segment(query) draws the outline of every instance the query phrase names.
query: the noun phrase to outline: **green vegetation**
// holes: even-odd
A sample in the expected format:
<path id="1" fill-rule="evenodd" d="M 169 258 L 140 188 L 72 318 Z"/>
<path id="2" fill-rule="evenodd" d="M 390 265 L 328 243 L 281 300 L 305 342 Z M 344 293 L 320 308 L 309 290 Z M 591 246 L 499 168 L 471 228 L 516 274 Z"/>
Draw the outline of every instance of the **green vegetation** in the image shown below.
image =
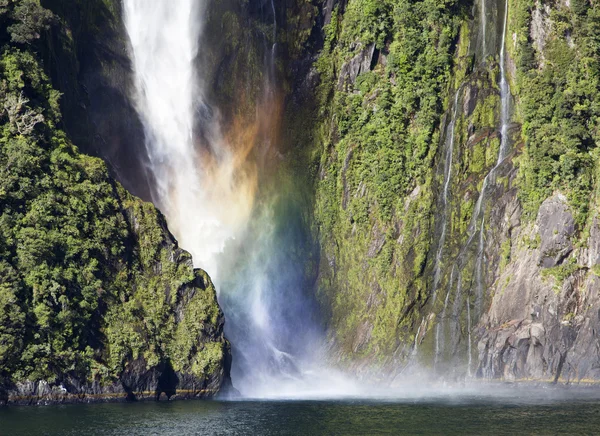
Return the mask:
<path id="1" fill-rule="evenodd" d="M 418 2 L 355 0 L 349 2 L 344 13 L 334 10 L 330 24 L 324 28 L 324 48 L 316 64 L 322 78 L 319 87 L 319 114 L 326 114 L 319 138 L 322 148 L 320 152 L 315 214 L 324 255 L 321 264 L 320 298 L 332 304 L 331 328 L 343 349 L 370 356 L 387 357 L 411 337 L 418 309 L 427 301 L 425 269 L 432 236 L 433 168 L 439 140 L 439 121 L 444 108 L 444 94 L 449 85 L 454 49 L 464 12 L 460 3 L 453 1 L 423 0 Z M 372 68 L 361 73 L 352 84 L 352 77 L 337 77 L 355 56 L 363 56 L 370 44 L 374 44 L 376 57 L 363 61 Z M 368 334 L 356 335 L 366 329 Z"/>
<path id="2" fill-rule="evenodd" d="M 538 53 L 534 51 L 525 31 L 530 21 L 534 2 L 515 3 L 515 21 L 518 27 L 523 29 L 516 49 L 517 79 L 523 122 L 523 133 L 526 143 L 519 174 L 520 184 L 519 195 L 528 216 L 534 217 L 541 202 L 557 189 L 567 193 L 578 224 L 583 227 L 589 213 L 591 200 L 590 195 L 595 182 L 595 169 L 598 164 L 595 152 L 600 140 L 600 8 L 582 0 L 570 9 L 561 4 L 554 5 L 550 16 L 551 25 L 544 52 Z"/>
<path id="3" fill-rule="evenodd" d="M 552 277 L 554 280 L 554 287 L 557 294 L 562 288 L 563 283 L 576 272 L 582 268 L 577 263 L 575 259 L 569 258 L 567 261 L 560 265 L 542 270 L 542 277 L 547 278 Z"/>
<path id="4" fill-rule="evenodd" d="M 330 22 L 323 30 L 323 50 L 315 65 L 321 76 L 317 95 L 320 124 L 314 129 L 313 170 L 316 181 L 315 233 L 319 235 L 322 252 L 319 296 L 332 313 L 330 328 L 342 349 L 366 357 L 383 357 L 409 346 L 430 295 L 433 239 L 440 213 L 435 192 L 440 186 L 442 119 L 448 126 L 448 107 L 454 91 L 462 88 L 457 113 L 447 237 L 442 262 L 442 286 L 446 286 L 452 256 L 458 255 L 466 241 L 474 207 L 485 175 L 496 163 L 501 139 L 498 134 L 500 113 L 498 54 L 488 57 L 485 64 L 474 65 L 473 43 L 478 31 L 469 25 L 468 6 L 459 2 L 350 0 L 343 11 L 334 9 Z M 540 204 L 556 190 L 566 193 L 582 236 L 596 203 L 598 155 L 600 136 L 600 9 L 592 2 L 580 0 L 576 4 L 552 3 L 548 20 L 536 25 L 549 27 L 541 34 L 543 51 L 538 53 L 531 31 L 532 10 L 543 5 L 532 1 L 509 4 L 507 47 L 509 79 L 513 96 L 512 120 L 522 126 L 521 133 L 511 126 L 511 146 L 518 168 L 516 181 L 503 165 L 488 190 L 488 198 L 483 210 L 486 221 L 486 243 L 496 244 L 490 222 L 493 202 L 514 189 L 524 210 L 524 224 L 536 217 Z M 499 246 L 485 247 L 494 263 L 486 266 L 486 274 L 497 274 L 509 265 L 514 241 L 508 238 Z M 474 246 L 464 250 L 460 275 L 465 286 L 472 286 Z M 570 263 L 548 272 L 562 282 L 578 268 Z M 539 237 L 522 241 L 532 250 L 539 246 Z M 360 67 L 357 77 L 350 73 Z M 493 276 L 483 280 L 492 284 Z M 374 46 L 373 60 L 368 56 Z"/>
<path id="5" fill-rule="evenodd" d="M 190 256 L 178 248 L 159 211 L 150 204 L 133 197 L 109 177 L 105 164 L 99 159 L 80 154 L 61 130 L 60 95 L 52 87 L 40 61 L 35 42 L 53 17 L 34 0 L 4 3 L 3 20 L 11 20 L 0 40 L 6 41 L 0 50 L 0 276 L 0 375 L 3 385 L 26 380 L 62 381 L 67 375 L 80 381 L 114 383 L 132 359 L 144 358 L 147 369 L 170 359 L 176 371 L 188 371 L 199 377 L 207 376 L 222 366 L 224 343 L 218 332 L 220 318 L 214 288 L 205 273 L 193 270 Z"/>

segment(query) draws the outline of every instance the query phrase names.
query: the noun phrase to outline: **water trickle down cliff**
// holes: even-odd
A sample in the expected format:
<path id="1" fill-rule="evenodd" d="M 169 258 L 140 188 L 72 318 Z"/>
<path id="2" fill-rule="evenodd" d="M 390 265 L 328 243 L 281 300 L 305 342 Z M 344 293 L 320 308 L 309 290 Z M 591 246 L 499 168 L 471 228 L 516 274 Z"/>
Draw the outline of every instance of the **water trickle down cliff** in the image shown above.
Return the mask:
<path id="1" fill-rule="evenodd" d="M 439 314 L 434 330 L 434 353 L 433 366 L 437 369 L 439 362 L 455 358 L 459 355 L 465 355 L 465 359 L 459 358 L 465 365 L 467 374 L 472 374 L 472 328 L 477 325 L 484 311 L 485 289 L 485 233 L 485 211 L 491 188 L 495 183 L 496 172 L 506 159 L 510 146 L 509 132 L 510 112 L 510 91 L 506 74 L 506 56 L 505 43 L 507 20 L 508 2 L 504 2 L 504 9 L 499 50 L 500 78 L 500 123 L 499 127 L 500 145 L 495 163 L 485 175 L 466 232 L 466 241 L 461 245 L 456 257 L 449 261 L 443 262 L 449 215 L 448 201 L 451 169 L 448 168 L 448 154 L 454 147 L 454 139 L 448 140 L 448 134 L 454 135 L 458 116 L 468 115 L 457 111 L 460 102 L 458 98 L 461 88 L 456 93 L 444 147 L 445 152 L 444 179 L 442 198 L 441 230 L 433 270 L 433 303 Z M 486 19 L 485 2 L 481 1 L 479 24 L 479 35 L 482 35 L 480 63 L 472 74 L 465 79 L 468 94 L 472 92 L 471 82 L 489 66 L 485 58 L 488 52 L 485 33 Z M 474 280 L 464 283 L 463 274 L 468 268 L 473 268 Z M 437 301 L 440 285 L 445 286 L 446 292 L 442 301 Z M 450 275 L 445 285 L 441 279 L 443 272 L 442 263 Z M 477 243 L 474 252 L 472 247 L 475 240 Z M 460 238 L 454 233 L 451 238 Z M 468 100 L 464 106 L 470 106 Z M 467 344 L 460 345 L 463 340 Z M 441 368 L 442 374 L 446 368 Z M 453 256 L 449 251 L 448 256 Z"/>
<path id="2" fill-rule="evenodd" d="M 455 127 L 458 115 L 461 87 L 455 93 L 453 103 L 451 119 L 447 127 L 443 150 L 445 154 L 444 163 L 444 181 L 442 195 L 442 212 L 441 231 L 434 265 L 433 276 L 433 295 L 432 300 L 435 304 L 438 292 L 438 287 L 440 283 L 441 267 L 447 231 L 449 210 L 448 209 L 452 170 L 455 135 Z M 447 304 L 447 297 L 444 303 L 444 311 L 442 314 L 442 319 L 436 328 L 435 349 L 435 358 L 434 367 L 439 356 L 440 344 L 440 325 L 443 321 Z M 417 339 L 420 333 L 417 333 L 415 341 L 415 351 L 417 347 Z M 452 277 L 454 271 L 453 269 L 451 276 Z"/>
<path id="3" fill-rule="evenodd" d="M 486 199 L 488 184 L 495 182 L 495 173 L 498 168 L 504 161 L 509 150 L 509 145 L 508 128 L 510 120 L 510 91 L 506 75 L 506 61 L 505 57 L 506 49 L 506 34 L 508 11 L 508 0 L 505 0 L 505 5 L 499 61 L 500 73 L 500 99 L 501 107 L 500 130 L 500 147 L 496 164 L 488 174 L 484 180 L 480 197 L 474 216 L 478 215 L 483 212 L 481 209 Z M 484 292 L 484 283 L 483 283 L 485 260 L 485 213 L 481 218 L 481 223 L 479 231 L 479 238 L 477 267 L 477 283 L 476 312 L 477 316 L 481 316 Z"/>

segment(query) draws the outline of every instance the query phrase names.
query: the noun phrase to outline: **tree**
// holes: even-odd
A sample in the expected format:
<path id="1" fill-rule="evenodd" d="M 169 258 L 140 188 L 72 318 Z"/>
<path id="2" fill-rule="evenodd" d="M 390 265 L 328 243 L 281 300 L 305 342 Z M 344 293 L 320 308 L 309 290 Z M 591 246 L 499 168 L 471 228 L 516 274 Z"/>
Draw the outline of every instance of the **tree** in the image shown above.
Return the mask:
<path id="1" fill-rule="evenodd" d="M 49 28 L 55 18 L 52 12 L 44 8 L 40 5 L 39 0 L 20 0 L 10 14 L 15 23 L 7 28 L 13 42 L 24 44 L 30 44 L 35 40 L 40 39 L 40 32 Z M 0 7 L 2 6 L 0 0 Z"/>

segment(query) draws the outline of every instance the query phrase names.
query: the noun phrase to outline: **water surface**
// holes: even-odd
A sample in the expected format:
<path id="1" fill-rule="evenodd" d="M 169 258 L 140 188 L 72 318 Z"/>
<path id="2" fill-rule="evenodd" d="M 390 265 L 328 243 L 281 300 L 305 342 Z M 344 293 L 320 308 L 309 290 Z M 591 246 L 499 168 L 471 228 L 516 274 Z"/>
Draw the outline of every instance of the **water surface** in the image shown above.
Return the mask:
<path id="1" fill-rule="evenodd" d="M 409 395 L 402 398 L 370 399 L 305 400 L 189 401 L 50 406 L 42 407 L 8 407 L 0 409 L 0 434 L 5 435 L 276 435 L 329 435 L 430 434 L 596 434 L 600 429 L 600 396 L 598 389 L 578 390 L 539 390 L 518 389 L 495 392 L 484 389 L 479 392 L 448 393 Z"/>

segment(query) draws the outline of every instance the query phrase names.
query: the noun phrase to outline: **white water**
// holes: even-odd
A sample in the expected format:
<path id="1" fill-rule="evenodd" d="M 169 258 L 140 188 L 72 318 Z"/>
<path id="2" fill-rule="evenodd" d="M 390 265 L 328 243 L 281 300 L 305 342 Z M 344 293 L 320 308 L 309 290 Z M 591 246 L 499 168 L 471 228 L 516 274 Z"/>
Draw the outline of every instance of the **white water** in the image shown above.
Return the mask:
<path id="1" fill-rule="evenodd" d="M 218 282 L 218 263 L 216 257 L 224 248 L 226 241 L 234 237 L 244 222 L 237 217 L 248 215 L 247 204 L 233 202 L 238 197 L 232 186 L 227 184 L 234 178 L 231 160 L 215 125 L 207 133 L 212 139 L 208 145 L 220 162 L 218 175 L 211 174 L 211 183 L 218 182 L 219 186 L 211 187 L 221 195 L 224 201 L 214 202 L 214 192 L 207 186 L 208 168 L 203 167 L 195 136 L 195 111 L 204 104 L 195 64 L 202 27 L 200 2 L 192 0 L 154 1 L 144 0 L 124 0 L 124 18 L 131 45 L 131 57 L 133 62 L 135 86 L 134 100 L 145 129 L 147 154 L 156 183 L 153 199 L 166 216 L 170 227 L 182 246 L 192 253 L 195 265 L 209 271 L 213 279 Z"/>
<path id="2" fill-rule="evenodd" d="M 227 243 L 243 235 L 252 207 L 248 200 L 252 195 L 234 182 L 239 178 L 234 159 L 221 136 L 216 122 L 206 127 L 203 137 L 208 138 L 208 144 L 200 144 L 195 134 L 197 108 L 204 107 L 202 81 L 196 70 L 196 62 L 202 31 L 200 2 L 192 0 L 174 0 L 170 2 L 143 0 L 124 0 L 125 23 L 130 38 L 135 84 L 135 103 L 146 131 L 146 145 L 152 172 L 156 181 L 154 200 L 166 215 L 170 227 L 184 248 L 192 253 L 195 265 L 208 270 L 218 286 L 221 281 L 219 257 Z M 235 309 L 245 311 L 240 318 L 248 323 L 246 329 L 254 335 L 243 351 L 250 357 L 285 368 L 291 360 L 296 365 L 296 357 L 282 349 L 275 338 L 282 324 L 272 318 L 273 308 L 283 301 L 270 299 L 266 292 L 271 290 L 268 275 L 274 273 L 263 265 L 247 277 L 250 293 L 241 297 Z M 280 392 L 332 392 L 325 379 L 338 380 L 322 368 L 304 365 L 292 377 L 288 374 L 282 379 L 275 376 L 262 378 L 260 386 L 254 386 L 252 393 L 262 396 L 270 396 Z M 447 206 L 451 179 L 452 159 L 458 103 L 458 90 L 455 99 L 445 163 L 443 240 L 446 235 Z M 476 209 L 479 217 L 489 176 L 500 163 L 506 146 L 504 133 L 498 163 L 486 178 Z M 210 151 L 217 167 L 212 167 L 203 160 L 202 146 Z M 353 390 L 352 385 L 341 378 L 334 391 Z M 509 112 L 503 108 L 502 132 L 506 132 Z M 503 68 L 503 105 L 509 94 Z M 444 243 L 442 239 L 436 261 L 438 271 Z M 436 358 L 440 347 L 436 337 Z M 504 65 L 504 47 L 500 57 Z"/>
<path id="3" fill-rule="evenodd" d="M 501 144 L 497 164 L 496 166 L 500 165 L 506 157 L 508 150 L 508 128 L 510 120 L 510 91 L 506 73 L 506 61 L 505 57 L 506 49 L 506 37 L 508 13 L 508 0 L 505 0 L 505 6 L 503 28 L 500 56 L 500 67 L 501 79 L 500 83 L 501 99 Z"/>
<path id="4" fill-rule="evenodd" d="M 298 265 L 287 264 L 277 237 L 274 213 L 268 205 L 256 206 L 254 202 L 256 178 L 247 177 L 243 161 L 255 141 L 262 141 L 261 145 L 269 148 L 272 138 L 261 137 L 261 119 L 252 127 L 237 133 L 235 128 L 224 137 L 217 117 L 199 119 L 202 114 L 217 112 L 204 99 L 203 78 L 197 57 L 202 39 L 203 9 L 201 0 L 123 0 L 124 19 L 129 38 L 135 88 L 133 100 L 145 130 L 146 149 L 155 183 L 153 199 L 165 215 L 170 228 L 183 248 L 191 252 L 195 266 L 206 270 L 216 284 L 220 302 L 227 316 L 225 333 L 232 342 L 234 351 L 233 383 L 243 394 L 260 397 L 338 395 L 343 392 L 354 392 L 354 387 L 339 374 L 317 365 L 319 348 L 308 320 L 309 307 L 298 290 Z M 272 46 L 269 62 L 274 65 L 275 45 Z M 269 103 L 270 93 L 265 91 L 265 102 Z M 274 39 L 277 25 L 274 13 Z M 315 355 L 305 354 L 309 348 Z M 269 82 L 264 87 L 269 92 Z"/>
<path id="5" fill-rule="evenodd" d="M 449 196 L 452 174 L 453 155 L 455 138 L 454 137 L 456 121 L 458 114 L 458 106 L 461 87 L 456 92 L 454 96 L 452 118 L 447 129 L 447 133 L 444 144 L 446 145 L 444 167 L 444 187 L 442 193 L 443 206 L 442 225 L 438 248 L 435 259 L 434 268 L 433 295 L 432 301 L 434 305 L 436 301 L 441 272 L 441 265 L 445 241 L 447 232 L 448 212 Z"/>
<path id="6" fill-rule="evenodd" d="M 482 62 L 484 61 L 487 55 L 486 32 L 487 22 L 486 9 L 485 4 L 486 0 L 480 0 L 480 17 L 482 32 Z"/>
<path id="7" fill-rule="evenodd" d="M 501 126 L 500 131 L 501 141 L 497 161 L 495 165 L 485 178 L 483 184 L 481 192 L 474 215 L 475 217 L 480 216 L 487 191 L 489 180 L 494 178 L 496 170 L 503 162 L 507 157 L 509 145 L 508 130 L 510 119 L 510 91 L 506 75 L 505 42 L 507 26 L 508 8 L 508 0 L 505 0 L 505 7 L 500 52 L 500 83 L 501 105 Z M 481 219 L 481 223 L 479 231 L 479 238 L 477 267 L 477 288 L 476 311 L 477 316 L 481 316 L 484 282 L 485 250 L 485 213 Z"/>

